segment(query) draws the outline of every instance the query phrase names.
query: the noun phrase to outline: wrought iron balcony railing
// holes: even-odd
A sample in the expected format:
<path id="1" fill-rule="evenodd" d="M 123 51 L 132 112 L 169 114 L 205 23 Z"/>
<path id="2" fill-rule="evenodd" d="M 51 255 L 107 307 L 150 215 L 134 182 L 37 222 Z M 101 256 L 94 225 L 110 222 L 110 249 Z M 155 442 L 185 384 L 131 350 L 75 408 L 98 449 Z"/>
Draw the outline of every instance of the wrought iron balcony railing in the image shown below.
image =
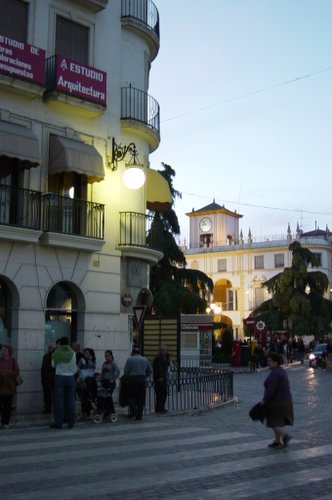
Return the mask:
<path id="1" fill-rule="evenodd" d="M 36 191 L 4 185 L 0 184 L 0 225 L 12 226 L 35 230 L 40 230 L 41 222 L 41 193 Z"/>
<path id="2" fill-rule="evenodd" d="M 154 130 L 160 135 L 160 110 L 158 102 L 150 95 L 138 89 L 137 89 L 130 86 L 121 88 L 121 119 L 131 119 L 142 123 Z"/>
<path id="3" fill-rule="evenodd" d="M 155 231 L 156 221 L 154 216 L 135 212 L 120 212 L 120 237 L 119 246 L 132 246 L 149 248 L 160 251 L 161 249 L 161 232 L 156 230 Z"/>
<path id="4" fill-rule="evenodd" d="M 154 3 L 150 0 L 122 0 L 121 11 L 121 18 L 131 17 L 141 22 L 149 29 L 154 32 L 158 39 L 160 38 L 159 19 L 159 13 L 157 8 Z"/>
<path id="5" fill-rule="evenodd" d="M 60 196 L 56 194 L 48 194 L 42 196 L 42 230 L 48 232 L 54 232 L 91 238 L 100 239 L 104 239 L 104 205 L 92 202 Z"/>

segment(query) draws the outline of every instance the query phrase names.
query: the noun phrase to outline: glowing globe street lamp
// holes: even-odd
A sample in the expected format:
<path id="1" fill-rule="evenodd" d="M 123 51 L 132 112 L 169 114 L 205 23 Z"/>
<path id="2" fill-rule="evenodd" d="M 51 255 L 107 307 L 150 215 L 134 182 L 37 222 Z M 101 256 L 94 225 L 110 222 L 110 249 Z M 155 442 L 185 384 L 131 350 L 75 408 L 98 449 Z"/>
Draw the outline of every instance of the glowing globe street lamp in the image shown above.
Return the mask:
<path id="1" fill-rule="evenodd" d="M 215 303 L 211 303 L 206 309 L 206 313 L 208 314 L 219 315 L 222 313 L 222 308 L 216 304 Z"/>

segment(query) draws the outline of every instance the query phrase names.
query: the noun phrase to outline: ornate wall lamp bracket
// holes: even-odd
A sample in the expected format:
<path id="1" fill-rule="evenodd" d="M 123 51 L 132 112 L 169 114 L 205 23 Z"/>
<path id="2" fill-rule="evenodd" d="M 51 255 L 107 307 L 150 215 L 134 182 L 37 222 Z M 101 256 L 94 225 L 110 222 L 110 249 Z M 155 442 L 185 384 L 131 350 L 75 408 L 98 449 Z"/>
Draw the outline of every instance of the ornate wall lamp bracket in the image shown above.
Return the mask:
<path id="1" fill-rule="evenodd" d="M 116 171 L 118 168 L 118 163 L 124 160 L 127 155 L 129 156 L 129 161 L 125 165 L 126 169 L 123 175 L 123 180 L 126 186 L 130 189 L 138 189 L 144 185 L 146 177 L 144 171 L 144 165 L 140 163 L 138 157 L 139 157 L 135 142 L 132 142 L 127 145 L 122 145 L 116 143 L 114 138 L 112 138 L 112 156 L 111 160 L 107 165 L 112 171 Z"/>
<path id="2" fill-rule="evenodd" d="M 112 138 L 112 159 L 109 165 L 109 167 L 112 171 L 116 171 L 118 167 L 118 163 L 125 159 L 126 156 L 129 155 L 129 162 L 125 165 L 128 166 L 135 165 L 139 165 L 138 157 L 138 153 L 135 142 L 131 142 L 130 144 L 126 145 L 117 144 L 114 138 Z"/>

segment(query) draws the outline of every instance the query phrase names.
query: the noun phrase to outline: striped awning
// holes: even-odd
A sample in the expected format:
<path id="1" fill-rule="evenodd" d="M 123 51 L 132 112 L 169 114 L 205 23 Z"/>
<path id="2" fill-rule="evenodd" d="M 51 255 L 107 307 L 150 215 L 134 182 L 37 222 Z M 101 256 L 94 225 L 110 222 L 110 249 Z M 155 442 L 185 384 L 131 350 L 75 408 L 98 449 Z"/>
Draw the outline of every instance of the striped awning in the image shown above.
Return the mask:
<path id="1" fill-rule="evenodd" d="M 147 209 L 155 211 L 163 211 L 170 210 L 172 203 L 172 198 L 170 189 L 169 184 L 165 178 L 157 171 L 147 167 L 146 172 L 147 181 L 146 179 L 147 187 Z"/>
<path id="2" fill-rule="evenodd" d="M 41 164 L 41 156 L 40 152 L 39 141 L 30 128 L 9 122 L 0 120 L 0 157 L 15 158 L 19 160 L 23 168 L 35 167 Z"/>
<path id="3" fill-rule="evenodd" d="M 89 183 L 97 182 L 103 180 L 105 176 L 103 161 L 102 157 L 94 146 L 87 144 L 82 141 L 65 137 L 54 135 L 50 135 L 49 152 L 49 174 L 52 175 L 67 172 L 75 172 L 82 175 L 86 175 Z"/>

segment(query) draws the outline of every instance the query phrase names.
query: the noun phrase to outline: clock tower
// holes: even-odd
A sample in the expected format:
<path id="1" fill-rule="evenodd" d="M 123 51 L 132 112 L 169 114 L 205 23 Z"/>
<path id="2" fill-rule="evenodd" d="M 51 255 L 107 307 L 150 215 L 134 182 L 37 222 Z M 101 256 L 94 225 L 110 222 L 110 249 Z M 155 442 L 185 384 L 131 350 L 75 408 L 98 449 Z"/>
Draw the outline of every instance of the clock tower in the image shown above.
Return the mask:
<path id="1" fill-rule="evenodd" d="M 214 202 L 202 208 L 186 214 L 190 219 L 189 248 L 209 248 L 219 246 L 225 246 L 237 243 L 239 238 L 239 220 L 242 216 L 235 211 L 233 212 Z"/>

